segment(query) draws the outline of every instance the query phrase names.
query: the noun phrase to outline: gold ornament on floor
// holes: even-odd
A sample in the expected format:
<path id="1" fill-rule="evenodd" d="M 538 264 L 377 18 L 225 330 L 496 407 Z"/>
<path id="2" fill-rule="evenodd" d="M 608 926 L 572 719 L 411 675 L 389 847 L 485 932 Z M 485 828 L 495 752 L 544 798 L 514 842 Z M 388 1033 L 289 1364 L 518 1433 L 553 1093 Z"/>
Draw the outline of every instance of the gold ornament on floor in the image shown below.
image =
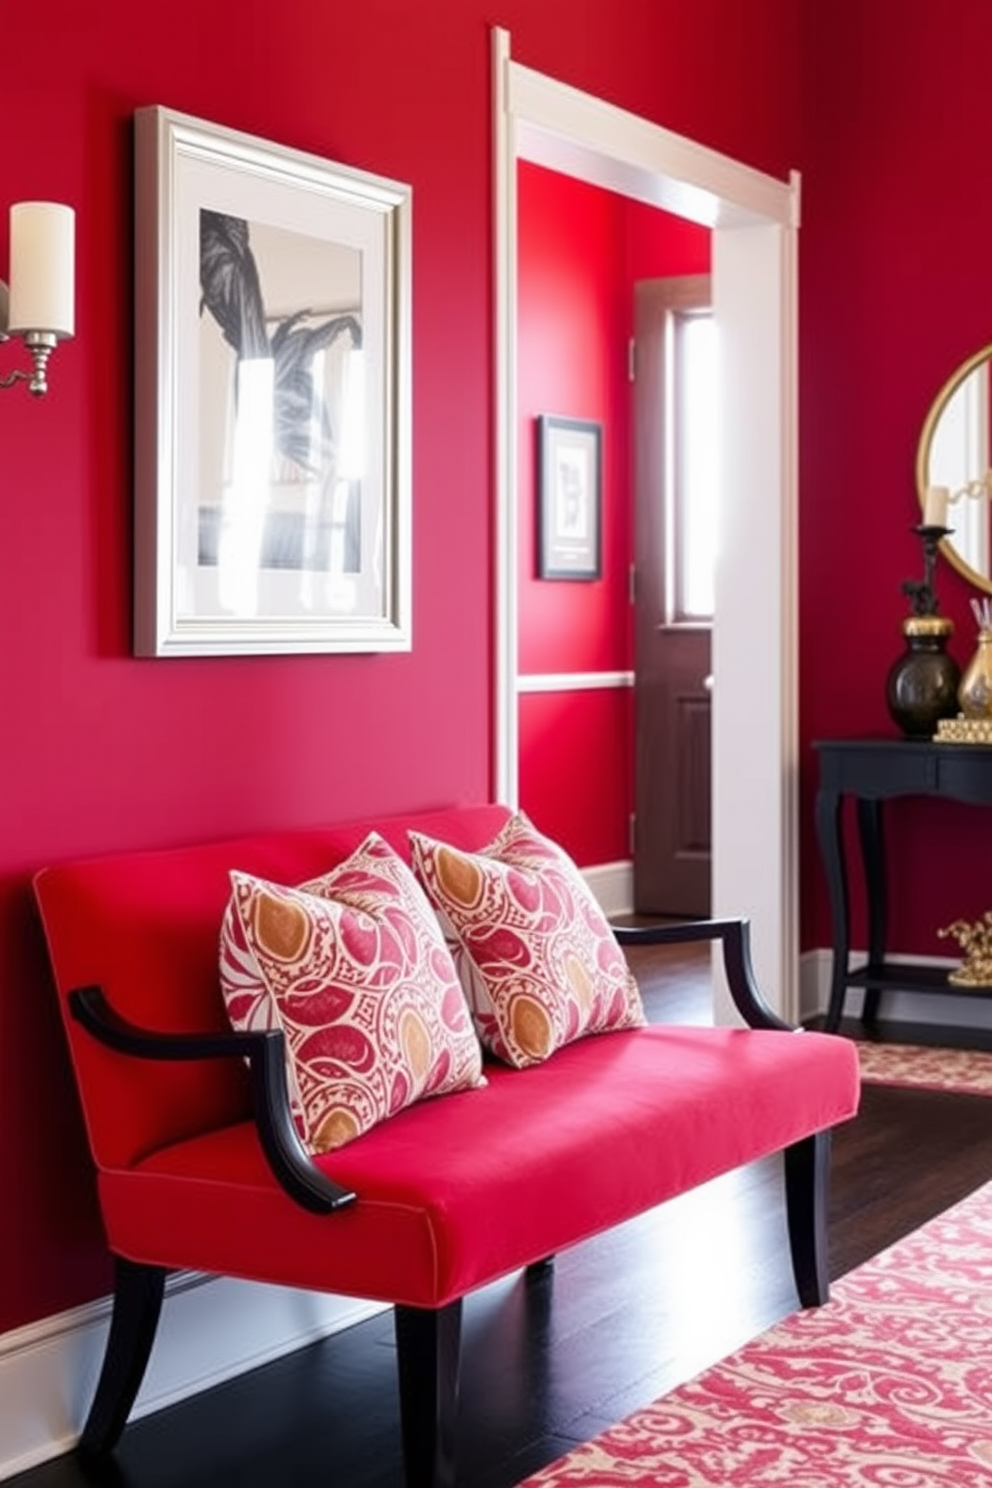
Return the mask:
<path id="1" fill-rule="evenodd" d="M 937 931 L 939 938 L 953 937 L 964 953 L 964 958 L 960 966 L 948 975 L 949 984 L 963 986 L 981 986 L 992 985 L 992 909 L 973 922 L 960 919 Z"/>

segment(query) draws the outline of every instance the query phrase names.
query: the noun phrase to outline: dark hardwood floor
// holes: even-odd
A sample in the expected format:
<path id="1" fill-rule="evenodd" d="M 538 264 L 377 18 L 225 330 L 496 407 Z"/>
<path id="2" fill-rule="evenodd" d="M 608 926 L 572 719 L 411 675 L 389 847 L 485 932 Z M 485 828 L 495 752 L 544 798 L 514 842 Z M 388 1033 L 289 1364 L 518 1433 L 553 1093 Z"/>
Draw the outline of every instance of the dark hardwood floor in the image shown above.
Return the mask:
<path id="1" fill-rule="evenodd" d="M 777 1160 L 751 1165 L 557 1258 L 553 1269 L 536 1283 L 515 1275 L 470 1298 L 465 1308 L 459 1447 L 460 1488 L 510 1488 L 539 1467 L 725 1355 L 798 1305 L 791 1282 Z M 100 1476 L 86 1476 L 72 1455 L 8 1480 L 17 1488 L 244 1488 L 402 1488 L 391 1316 L 385 1314 L 129 1426 L 113 1462 Z M 992 1104 L 987 1099 L 865 1086 L 860 1115 L 835 1133 L 830 1227 L 832 1276 L 839 1276 L 992 1178 Z M 702 1021 L 709 1006 L 708 953 L 681 947 L 630 953 L 651 1018 L 679 1022 Z M 919 1042 L 935 1031 L 914 1031 Z"/>

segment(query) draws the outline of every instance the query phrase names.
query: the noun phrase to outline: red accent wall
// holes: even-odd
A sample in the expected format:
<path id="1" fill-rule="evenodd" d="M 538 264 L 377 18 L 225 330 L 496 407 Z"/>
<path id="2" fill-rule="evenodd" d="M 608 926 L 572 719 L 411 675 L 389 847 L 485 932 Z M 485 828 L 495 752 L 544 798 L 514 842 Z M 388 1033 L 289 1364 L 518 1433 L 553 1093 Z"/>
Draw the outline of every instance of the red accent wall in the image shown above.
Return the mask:
<path id="1" fill-rule="evenodd" d="M 825 736 L 898 735 L 884 704 L 887 671 L 904 647 L 899 626 L 909 610 L 900 583 L 923 575 L 921 545 L 910 529 L 919 519 L 914 471 L 917 441 L 931 401 L 957 364 L 992 339 L 992 196 L 985 184 L 988 143 L 988 58 L 992 50 L 992 8 L 982 0 L 959 0 L 952 25 L 938 0 L 841 0 L 803 8 L 806 136 L 802 157 L 800 408 L 800 657 L 802 760 L 802 938 L 804 947 L 829 945 L 830 926 L 811 820 L 816 774 L 811 740 Z M 989 815 L 981 809 L 907 799 L 888 810 L 891 947 L 938 957 L 951 953 L 935 930 L 959 915 L 974 919 L 992 905 L 988 860 Z M 958 627 L 950 648 L 964 668 L 975 644 L 969 585 L 941 558 L 935 574 L 941 609 Z M 854 894 L 854 945 L 866 944 L 860 899 Z"/>
<path id="2" fill-rule="evenodd" d="M 519 167 L 518 241 L 518 401 L 520 468 L 519 662 L 522 673 L 619 669 L 629 664 L 628 619 L 623 568 L 630 554 L 627 344 L 631 321 L 628 305 L 623 202 L 608 193 L 531 165 Z M 546 580 L 537 576 L 537 416 L 543 413 L 597 421 L 602 429 L 602 579 L 592 581 Z"/>
<path id="3" fill-rule="evenodd" d="M 632 804 L 632 777 L 633 701 L 629 688 L 591 691 L 540 693 L 522 696 L 520 708 L 520 803 L 536 823 L 584 864 L 605 864 L 629 858 L 628 819 Z"/>
<path id="4" fill-rule="evenodd" d="M 8 16 L 4 100 L 9 135 L 1 172 L 2 202 L 48 196 L 78 208 L 78 337 L 56 354 L 49 398 L 35 403 L 21 389 L 0 393 L 0 1124 L 0 1333 L 95 1296 L 109 1284 L 92 1181 L 29 888 L 33 869 L 57 858 L 489 795 L 491 774 L 492 371 L 490 26 L 495 14 L 487 0 L 364 0 L 358 5 L 262 0 L 242 12 L 183 0 L 103 0 L 96 6 L 53 0 Z M 413 420 L 415 649 L 410 656 L 137 661 L 130 654 L 132 492 L 131 121 L 135 108 L 155 102 L 414 185 Z M 864 251 L 853 243 L 857 204 L 827 167 L 820 199 L 810 189 L 811 228 L 833 246 L 833 278 L 813 273 L 828 300 L 826 361 L 810 384 L 832 442 L 853 445 L 849 458 L 828 450 L 828 481 L 819 476 L 816 418 L 808 461 L 820 500 L 840 498 L 846 532 L 817 521 L 833 573 L 847 572 L 847 593 L 887 591 L 907 562 L 850 554 L 854 519 L 868 499 L 899 506 L 899 463 L 936 377 L 975 337 L 989 238 L 981 189 L 964 200 L 953 152 L 891 129 L 883 109 L 891 76 L 899 128 L 907 128 L 910 102 L 939 95 L 898 78 L 903 10 L 884 5 L 896 52 L 877 46 L 855 113 L 862 129 L 869 106 L 898 163 L 883 186 L 899 228 L 885 230 L 873 203 Z M 622 26 L 613 0 L 501 0 L 498 11 L 519 60 L 782 178 L 800 151 L 798 69 L 801 11 L 794 0 L 625 0 Z M 844 382 L 871 369 L 902 381 L 909 359 L 919 379 L 893 426 L 870 423 Z M 972 90 L 945 76 L 940 104 L 976 133 L 948 132 L 947 144 L 983 138 L 981 52 L 960 53 Z M 888 307 L 884 317 L 863 293 L 846 305 L 842 273 L 855 260 Z M 823 713 L 836 728 L 837 661 L 819 648 Z M 934 308 L 935 272 L 953 242 L 955 272 Z M 859 331 L 841 358 L 835 337 L 846 319 Z M 851 63 L 830 44 L 831 65 L 841 76 Z M 846 130 L 840 107 L 824 88 L 822 102 Z M 7 263 L 5 211 L 0 222 L 0 269 Z M 870 712 L 876 693 L 862 683 L 862 715 Z M 931 342 L 906 348 L 929 321 Z M 870 350 L 877 333 L 889 342 L 885 357 Z M 917 214 L 925 179 L 928 212 Z"/>
<path id="5" fill-rule="evenodd" d="M 518 168 L 518 224 L 519 612 L 519 664 L 522 675 L 629 671 L 635 663 L 628 574 L 633 555 L 632 396 L 628 373 L 628 343 L 633 331 L 633 285 L 640 278 L 709 271 L 710 231 L 665 213 L 532 164 Z M 558 838 L 583 865 L 612 862 L 629 857 L 628 817 L 633 807 L 633 709 L 631 696 L 615 689 L 555 694 L 523 694 L 520 700 L 520 800 L 537 825 Z M 602 576 L 595 580 L 551 580 L 538 577 L 538 418 L 542 413 L 596 421 L 602 428 Z"/>

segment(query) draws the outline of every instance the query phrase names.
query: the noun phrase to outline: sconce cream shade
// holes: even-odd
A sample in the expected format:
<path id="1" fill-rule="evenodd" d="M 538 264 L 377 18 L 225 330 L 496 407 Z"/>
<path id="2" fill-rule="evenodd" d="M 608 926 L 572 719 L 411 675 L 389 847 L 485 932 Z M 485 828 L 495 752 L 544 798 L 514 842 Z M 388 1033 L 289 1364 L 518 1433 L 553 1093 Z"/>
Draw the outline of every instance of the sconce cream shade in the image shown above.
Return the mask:
<path id="1" fill-rule="evenodd" d="M 30 331 L 46 331 L 60 339 L 74 335 L 74 210 L 68 206 L 50 202 L 20 202 L 10 207 L 10 284 L 8 333 L 21 335 Z"/>

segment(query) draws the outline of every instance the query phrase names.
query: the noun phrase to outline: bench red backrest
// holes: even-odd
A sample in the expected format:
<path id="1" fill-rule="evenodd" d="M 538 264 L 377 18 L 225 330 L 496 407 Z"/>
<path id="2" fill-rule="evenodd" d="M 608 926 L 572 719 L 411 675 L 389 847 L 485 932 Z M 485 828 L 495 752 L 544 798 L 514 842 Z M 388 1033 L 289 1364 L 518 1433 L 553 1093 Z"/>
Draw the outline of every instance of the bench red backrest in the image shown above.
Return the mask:
<path id="1" fill-rule="evenodd" d="M 70 1017 L 66 998 L 75 987 L 98 984 L 118 1012 L 142 1026 L 161 1031 L 205 1032 L 229 1027 L 220 990 L 218 960 L 220 923 L 230 890 L 229 873 L 234 868 L 292 886 L 325 872 L 349 854 L 373 827 L 408 859 L 407 831 L 413 828 L 472 851 L 485 846 L 509 817 L 505 806 L 484 805 L 443 809 L 319 829 L 277 832 L 178 848 L 73 861 L 43 869 L 35 876 L 35 887 L 93 1155 L 100 1169 L 121 1168 L 174 1141 L 245 1118 L 249 1110 L 247 1081 L 240 1061 L 159 1062 L 125 1057 L 103 1047 Z"/>

